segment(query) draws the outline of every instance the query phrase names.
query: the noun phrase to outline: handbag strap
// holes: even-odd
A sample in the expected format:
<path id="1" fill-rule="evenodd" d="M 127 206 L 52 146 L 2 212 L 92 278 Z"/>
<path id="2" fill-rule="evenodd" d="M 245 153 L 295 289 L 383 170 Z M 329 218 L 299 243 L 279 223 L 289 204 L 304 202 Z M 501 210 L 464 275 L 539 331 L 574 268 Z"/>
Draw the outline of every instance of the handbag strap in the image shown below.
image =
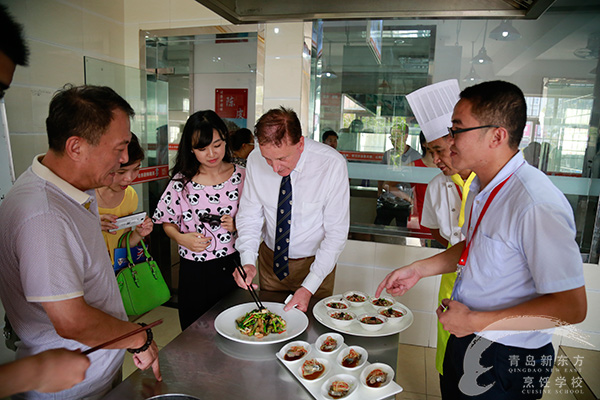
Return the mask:
<path id="1" fill-rule="evenodd" d="M 117 247 L 120 248 L 124 247 L 123 244 L 123 240 L 127 237 L 128 233 L 129 232 L 124 232 L 120 237 L 118 241 L 118 243 Z"/>
<path id="2" fill-rule="evenodd" d="M 131 255 L 130 238 L 131 235 L 133 231 L 129 231 L 126 236 L 126 238 L 127 258 L 130 266 L 134 265 L 133 259 Z M 144 251 L 144 255 L 145 255 L 147 261 L 151 261 L 153 259 L 148 251 L 143 239 L 142 240 L 141 238 L 140 243 Z"/>

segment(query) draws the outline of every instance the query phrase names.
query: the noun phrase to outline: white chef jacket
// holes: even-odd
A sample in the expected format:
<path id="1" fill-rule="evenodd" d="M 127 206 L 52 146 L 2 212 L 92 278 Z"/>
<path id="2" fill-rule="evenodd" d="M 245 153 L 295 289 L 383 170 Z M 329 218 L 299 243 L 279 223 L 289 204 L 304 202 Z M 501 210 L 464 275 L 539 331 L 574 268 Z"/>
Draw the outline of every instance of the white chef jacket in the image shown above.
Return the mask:
<path id="1" fill-rule="evenodd" d="M 440 173 L 433 178 L 428 184 L 424 200 L 421 221 L 421 225 L 431 229 L 438 229 L 441 236 L 449 241 L 452 246 L 465 239 L 458 224 L 461 205 L 461 200 L 458 194 L 456 184 L 452 181 L 451 177 Z"/>
<path id="2" fill-rule="evenodd" d="M 345 245 L 349 229 L 349 183 L 346 159 L 330 146 L 305 138 L 304 149 L 296 166 L 291 173 L 292 191 L 292 219 L 290 237 L 289 257 L 293 259 L 316 256 L 308 275 L 301 285 L 312 293 L 316 292 L 322 282 L 333 269 Z M 240 253 L 242 265 L 249 264 L 254 265 L 258 254 L 261 236 L 270 249 L 274 248 L 277 219 L 276 213 L 280 186 L 282 177 L 275 173 L 258 150 L 250 153 L 247 163 L 247 172 L 236 221 L 238 236 L 235 246 Z"/>

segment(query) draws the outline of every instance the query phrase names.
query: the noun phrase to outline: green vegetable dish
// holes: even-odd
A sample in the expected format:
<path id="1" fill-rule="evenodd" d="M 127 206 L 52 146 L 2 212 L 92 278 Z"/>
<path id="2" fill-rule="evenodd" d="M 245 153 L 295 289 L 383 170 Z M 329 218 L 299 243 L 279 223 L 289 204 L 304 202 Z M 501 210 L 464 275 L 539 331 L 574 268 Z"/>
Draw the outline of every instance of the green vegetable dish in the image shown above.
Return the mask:
<path id="1" fill-rule="evenodd" d="M 286 322 L 279 316 L 265 309 L 265 310 L 260 311 L 256 309 L 236 320 L 236 328 L 243 334 L 249 336 L 254 336 L 258 338 L 261 338 L 271 333 L 282 334 L 286 329 Z"/>

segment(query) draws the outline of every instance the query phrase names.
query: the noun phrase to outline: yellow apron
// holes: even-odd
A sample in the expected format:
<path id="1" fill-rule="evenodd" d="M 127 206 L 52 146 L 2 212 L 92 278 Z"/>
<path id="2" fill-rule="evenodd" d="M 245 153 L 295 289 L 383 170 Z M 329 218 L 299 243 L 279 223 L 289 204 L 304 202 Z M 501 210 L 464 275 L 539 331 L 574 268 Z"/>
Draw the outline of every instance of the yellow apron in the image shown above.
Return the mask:
<path id="1" fill-rule="evenodd" d="M 437 328 L 436 368 L 441 375 L 443 375 L 443 363 L 447 344 L 450 334 L 448 331 L 444 330 L 442 325 L 438 320 L 437 324 Z M 458 224 L 460 228 L 464 223 L 465 205 L 469 190 L 470 184 L 476 175 L 472 172 L 466 181 L 463 181 L 459 174 L 456 174 L 451 177 L 452 181 L 457 185 L 462 188 L 462 198 Z M 438 295 L 438 304 L 441 304 L 441 301 L 446 298 L 450 298 L 457 275 L 456 271 L 448 274 L 443 274 L 441 278 L 440 287 Z M 450 243 L 448 243 L 448 248 L 452 247 Z"/>

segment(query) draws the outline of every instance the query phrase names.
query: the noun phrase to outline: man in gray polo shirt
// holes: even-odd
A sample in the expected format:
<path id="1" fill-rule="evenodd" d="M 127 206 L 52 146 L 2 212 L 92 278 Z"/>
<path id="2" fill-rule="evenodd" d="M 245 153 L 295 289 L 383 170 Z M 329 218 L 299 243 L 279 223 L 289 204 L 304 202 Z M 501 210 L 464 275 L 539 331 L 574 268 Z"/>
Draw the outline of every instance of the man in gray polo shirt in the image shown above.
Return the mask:
<path id="1" fill-rule="evenodd" d="M 138 325 L 128 322 L 101 233 L 94 188 L 110 185 L 121 163 L 127 162 L 127 148 L 130 138 L 130 118 L 134 113 L 129 104 L 109 87 L 82 86 L 66 88 L 58 92 L 51 101 L 49 115 L 46 121 L 49 144 L 48 154 L 36 156 L 31 167 L 21 175 L 0 206 L 0 295 L 10 321 L 22 341 L 17 351 L 17 357 L 22 358 L 51 348 L 86 349 L 136 329 Z M 157 356 L 158 350 L 149 330 L 90 354 L 91 365 L 84 381 L 67 390 L 52 394 L 28 392 L 21 396 L 28 399 L 97 399 L 104 395 L 120 377 L 124 348 L 134 353 L 134 363 L 141 369 L 152 367 L 157 380 L 161 380 Z"/>

